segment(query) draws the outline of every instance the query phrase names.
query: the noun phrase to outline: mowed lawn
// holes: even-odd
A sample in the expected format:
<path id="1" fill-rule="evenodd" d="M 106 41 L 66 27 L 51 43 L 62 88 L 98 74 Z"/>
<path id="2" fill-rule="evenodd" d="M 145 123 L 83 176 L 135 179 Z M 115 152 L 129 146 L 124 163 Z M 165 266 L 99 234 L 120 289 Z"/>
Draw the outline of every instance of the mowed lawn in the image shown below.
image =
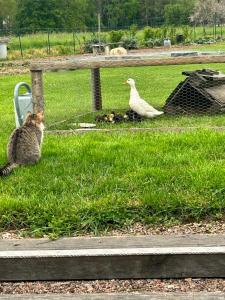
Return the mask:
<path id="1" fill-rule="evenodd" d="M 137 222 L 149 224 L 158 223 L 186 222 L 192 220 L 198 221 L 207 218 L 223 218 L 225 201 L 225 133 L 208 130 L 207 126 L 224 126 L 225 116 L 164 117 L 146 121 L 138 125 L 145 127 L 190 126 L 200 126 L 202 129 L 184 133 L 123 132 L 119 133 L 87 133 L 83 135 L 57 136 L 45 134 L 41 161 L 36 165 L 17 169 L 10 177 L 0 179 L 0 230 L 17 229 L 26 229 L 27 234 L 37 236 L 47 234 L 52 236 L 81 234 L 85 232 L 97 233 Z M 130 68 L 102 70 L 102 85 L 105 110 L 115 109 L 123 110 L 128 107 L 129 89 L 121 83 L 130 76 L 136 79 L 140 93 L 156 107 L 161 108 L 167 96 L 182 78 L 181 71 L 206 67 L 212 67 L 225 71 L 224 65 L 214 65 L 210 66 L 189 66 L 142 68 Z M 47 126 L 66 118 L 76 119 L 77 115 L 90 111 L 89 71 L 78 71 L 76 72 L 50 73 L 45 75 L 46 122 Z M 6 163 L 6 146 L 9 135 L 14 126 L 14 115 L 12 101 L 14 85 L 20 81 L 29 81 L 29 75 L 0 77 L 1 100 L 0 105 L 0 165 Z M 136 123 L 125 126 L 136 126 Z"/>

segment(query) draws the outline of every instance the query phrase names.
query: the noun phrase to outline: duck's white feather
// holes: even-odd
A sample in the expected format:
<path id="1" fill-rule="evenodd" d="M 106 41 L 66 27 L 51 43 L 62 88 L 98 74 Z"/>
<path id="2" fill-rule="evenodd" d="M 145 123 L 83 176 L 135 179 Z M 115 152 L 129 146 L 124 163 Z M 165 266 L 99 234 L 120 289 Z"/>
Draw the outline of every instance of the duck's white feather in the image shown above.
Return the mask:
<path id="1" fill-rule="evenodd" d="M 129 85 L 130 83 L 131 88 L 129 104 L 130 108 L 137 113 L 142 116 L 149 117 L 147 118 L 152 118 L 163 114 L 163 112 L 157 110 L 143 99 L 140 97 L 138 92 L 135 86 L 135 84 L 134 80 L 130 79 L 127 81 Z"/>

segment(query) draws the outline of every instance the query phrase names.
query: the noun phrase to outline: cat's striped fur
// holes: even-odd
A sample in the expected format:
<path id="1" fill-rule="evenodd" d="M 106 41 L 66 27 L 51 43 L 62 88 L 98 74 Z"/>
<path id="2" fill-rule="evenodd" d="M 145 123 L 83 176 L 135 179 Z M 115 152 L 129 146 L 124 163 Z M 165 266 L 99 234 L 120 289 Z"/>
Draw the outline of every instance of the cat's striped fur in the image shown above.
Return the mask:
<path id="1" fill-rule="evenodd" d="M 44 126 L 43 121 L 44 119 L 43 112 L 41 112 L 36 114 L 28 113 L 25 120 L 23 125 L 19 128 L 15 129 L 10 137 L 7 149 L 8 163 L 4 167 L 0 168 L 0 176 L 5 176 L 9 175 L 12 171 L 14 169 L 18 166 L 23 165 L 34 164 L 40 160 L 41 156 L 41 143 L 42 145 Z"/>

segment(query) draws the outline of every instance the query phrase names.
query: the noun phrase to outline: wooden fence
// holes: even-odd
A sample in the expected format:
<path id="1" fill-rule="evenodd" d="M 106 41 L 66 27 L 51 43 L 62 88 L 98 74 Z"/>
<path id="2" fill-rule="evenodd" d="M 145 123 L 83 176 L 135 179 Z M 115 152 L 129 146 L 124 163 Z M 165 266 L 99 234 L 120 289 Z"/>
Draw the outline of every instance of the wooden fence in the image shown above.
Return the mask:
<path id="1" fill-rule="evenodd" d="M 32 80 L 32 89 L 34 105 L 34 111 L 37 112 L 44 109 L 43 77 L 43 72 L 52 71 L 87 69 L 91 69 L 92 87 L 92 96 L 93 110 L 101 110 L 102 106 L 101 86 L 100 77 L 100 68 L 108 68 L 129 67 L 152 66 L 175 65 L 200 64 L 221 63 L 225 63 L 225 55 L 209 55 L 177 57 L 163 57 L 157 58 L 150 56 L 134 56 L 126 55 L 128 56 L 112 57 L 105 56 L 99 57 L 93 57 L 77 59 L 73 59 L 60 61 L 36 62 L 32 63 L 30 68 Z"/>

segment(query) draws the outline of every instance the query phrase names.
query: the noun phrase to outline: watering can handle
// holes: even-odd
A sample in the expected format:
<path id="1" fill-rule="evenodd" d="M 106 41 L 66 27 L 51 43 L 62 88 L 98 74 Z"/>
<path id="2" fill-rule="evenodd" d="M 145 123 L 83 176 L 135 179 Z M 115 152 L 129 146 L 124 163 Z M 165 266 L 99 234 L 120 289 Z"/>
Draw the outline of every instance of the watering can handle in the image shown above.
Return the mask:
<path id="1" fill-rule="evenodd" d="M 18 99 L 19 94 L 19 90 L 21 87 L 25 87 L 27 90 L 27 92 L 31 94 L 32 92 L 30 87 L 27 83 L 23 82 L 18 83 L 15 87 L 14 92 L 14 99 Z M 18 117 L 20 118 L 19 106 L 18 101 L 15 101 L 15 106 Z"/>

